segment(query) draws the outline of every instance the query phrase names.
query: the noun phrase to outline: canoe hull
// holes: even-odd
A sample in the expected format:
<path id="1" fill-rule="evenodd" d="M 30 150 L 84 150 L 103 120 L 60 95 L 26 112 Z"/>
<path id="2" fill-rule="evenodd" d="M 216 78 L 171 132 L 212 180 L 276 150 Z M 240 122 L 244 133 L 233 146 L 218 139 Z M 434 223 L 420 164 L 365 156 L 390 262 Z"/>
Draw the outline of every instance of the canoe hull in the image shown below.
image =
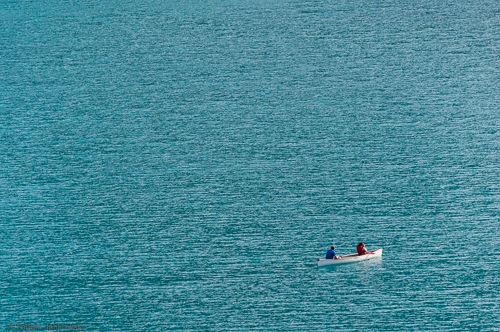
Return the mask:
<path id="1" fill-rule="evenodd" d="M 354 254 L 345 256 L 341 256 L 343 257 L 339 259 L 318 259 L 317 265 L 319 266 L 323 266 L 343 264 L 352 263 L 369 260 L 372 259 L 383 256 L 382 255 L 383 250 L 384 249 L 381 248 L 374 250 L 365 255 L 360 255 Z"/>

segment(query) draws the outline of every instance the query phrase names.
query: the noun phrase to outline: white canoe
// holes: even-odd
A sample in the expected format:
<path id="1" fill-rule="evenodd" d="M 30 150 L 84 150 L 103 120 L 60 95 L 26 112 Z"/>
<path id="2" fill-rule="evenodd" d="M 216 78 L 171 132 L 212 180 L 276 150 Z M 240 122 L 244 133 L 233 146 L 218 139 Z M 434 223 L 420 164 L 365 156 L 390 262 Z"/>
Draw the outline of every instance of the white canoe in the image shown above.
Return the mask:
<path id="1" fill-rule="evenodd" d="M 338 259 L 318 259 L 318 263 L 317 261 L 318 266 L 323 266 L 341 264 L 352 263 L 372 259 L 377 257 L 381 257 L 383 249 L 381 248 L 371 251 L 364 255 L 352 254 L 353 255 L 342 256 Z"/>

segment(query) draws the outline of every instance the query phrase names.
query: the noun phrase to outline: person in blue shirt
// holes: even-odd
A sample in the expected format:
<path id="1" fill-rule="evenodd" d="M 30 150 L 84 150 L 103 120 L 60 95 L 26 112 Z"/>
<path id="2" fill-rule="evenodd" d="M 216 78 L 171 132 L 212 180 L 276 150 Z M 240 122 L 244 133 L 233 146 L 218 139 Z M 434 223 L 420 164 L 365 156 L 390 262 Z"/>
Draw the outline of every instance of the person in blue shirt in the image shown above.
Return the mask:
<path id="1" fill-rule="evenodd" d="M 338 259 L 341 257 L 337 255 L 336 256 L 335 247 L 333 246 L 331 246 L 331 249 L 327 251 L 326 255 L 326 259 Z"/>

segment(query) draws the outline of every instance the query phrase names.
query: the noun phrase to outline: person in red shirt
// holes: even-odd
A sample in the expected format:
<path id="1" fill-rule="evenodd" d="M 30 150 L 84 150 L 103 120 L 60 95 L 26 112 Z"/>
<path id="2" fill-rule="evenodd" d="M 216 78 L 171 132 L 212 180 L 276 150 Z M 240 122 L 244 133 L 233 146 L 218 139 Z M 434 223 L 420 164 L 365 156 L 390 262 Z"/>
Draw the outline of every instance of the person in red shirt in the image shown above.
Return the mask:
<path id="1" fill-rule="evenodd" d="M 364 255 L 368 253 L 367 249 L 366 248 L 364 243 L 362 242 L 361 242 L 357 245 L 357 249 L 356 247 L 358 254 L 359 255 Z"/>

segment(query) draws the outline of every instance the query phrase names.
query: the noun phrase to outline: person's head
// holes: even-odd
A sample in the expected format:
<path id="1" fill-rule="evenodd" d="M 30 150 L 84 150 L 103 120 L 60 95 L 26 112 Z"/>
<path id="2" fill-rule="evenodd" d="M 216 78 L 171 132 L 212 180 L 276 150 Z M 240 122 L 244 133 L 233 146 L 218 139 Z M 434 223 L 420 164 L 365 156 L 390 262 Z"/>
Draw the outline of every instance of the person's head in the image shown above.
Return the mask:
<path id="1" fill-rule="evenodd" d="M 365 246 L 363 242 L 361 242 L 357 245 L 360 246 Z"/>
<path id="2" fill-rule="evenodd" d="M 332 245 L 331 248 L 333 250 L 336 248 Z"/>

